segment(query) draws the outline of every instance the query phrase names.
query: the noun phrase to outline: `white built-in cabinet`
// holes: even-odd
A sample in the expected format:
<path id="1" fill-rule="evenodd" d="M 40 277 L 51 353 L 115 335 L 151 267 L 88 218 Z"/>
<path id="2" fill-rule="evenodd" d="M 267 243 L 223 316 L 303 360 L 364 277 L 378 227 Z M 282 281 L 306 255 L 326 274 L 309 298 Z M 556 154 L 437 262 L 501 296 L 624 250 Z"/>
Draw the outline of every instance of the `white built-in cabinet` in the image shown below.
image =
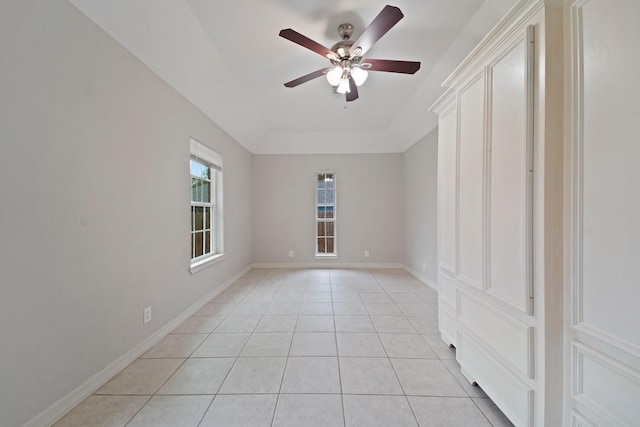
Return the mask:
<path id="1" fill-rule="evenodd" d="M 543 50 L 536 48 L 536 34 L 544 30 L 544 9 L 541 2 L 522 2 L 465 61 L 444 84 L 449 90 L 432 108 L 439 116 L 438 173 L 438 208 L 439 322 L 442 340 L 457 347 L 456 356 L 467 379 L 478 384 L 517 426 L 535 425 L 537 400 L 542 386 L 536 371 L 536 337 L 544 333 L 535 309 L 533 273 L 533 222 L 534 154 L 536 117 L 535 92 L 542 89 L 539 66 Z"/>
<path id="2" fill-rule="evenodd" d="M 439 115 L 438 172 L 438 262 L 439 324 L 442 340 L 456 347 L 456 357 L 467 380 L 478 384 L 516 426 L 640 426 L 640 113 L 640 0 L 521 0 L 444 83 L 446 92 L 431 109 Z"/>

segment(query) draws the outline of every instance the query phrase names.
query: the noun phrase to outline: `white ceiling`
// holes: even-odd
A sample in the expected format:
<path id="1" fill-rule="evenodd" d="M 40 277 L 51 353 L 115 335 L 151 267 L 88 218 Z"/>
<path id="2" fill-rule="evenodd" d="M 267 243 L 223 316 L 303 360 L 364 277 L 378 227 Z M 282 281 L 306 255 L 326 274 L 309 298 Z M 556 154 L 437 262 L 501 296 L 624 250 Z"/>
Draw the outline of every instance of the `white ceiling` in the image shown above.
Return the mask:
<path id="1" fill-rule="evenodd" d="M 394 0 L 392 4 L 402 10 L 405 17 L 382 38 L 365 56 L 370 58 L 421 61 L 421 69 L 414 75 L 370 72 L 368 79 L 359 90 L 360 98 L 347 104 L 343 95 L 335 95 L 324 78 L 318 78 L 295 88 L 284 88 L 283 83 L 329 65 L 329 60 L 278 36 L 280 29 L 291 28 L 328 47 L 339 40 L 337 26 L 346 21 L 355 25 L 354 40 L 385 6 L 385 1 L 359 0 L 241 0 L 222 1 L 200 0 L 69 0 L 78 8 L 251 152 L 256 153 L 369 153 L 402 152 L 434 128 L 438 120 L 427 108 L 442 94 L 441 82 L 516 1 L 508 0 Z"/>

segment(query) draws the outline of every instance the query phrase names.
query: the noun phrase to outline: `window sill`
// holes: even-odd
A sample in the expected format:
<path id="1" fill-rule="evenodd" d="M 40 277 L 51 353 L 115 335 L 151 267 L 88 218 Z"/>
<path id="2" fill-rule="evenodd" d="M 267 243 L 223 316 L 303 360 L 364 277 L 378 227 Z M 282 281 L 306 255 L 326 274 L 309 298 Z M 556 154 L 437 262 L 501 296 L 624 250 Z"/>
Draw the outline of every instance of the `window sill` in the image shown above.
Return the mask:
<path id="1" fill-rule="evenodd" d="M 204 259 L 198 261 L 191 264 L 190 269 L 190 274 L 194 274 L 204 269 L 220 262 L 224 260 L 226 254 L 222 253 L 220 254 L 216 254 Z"/>
<path id="2" fill-rule="evenodd" d="M 338 258 L 337 254 L 315 254 L 315 259 L 336 259 Z"/>

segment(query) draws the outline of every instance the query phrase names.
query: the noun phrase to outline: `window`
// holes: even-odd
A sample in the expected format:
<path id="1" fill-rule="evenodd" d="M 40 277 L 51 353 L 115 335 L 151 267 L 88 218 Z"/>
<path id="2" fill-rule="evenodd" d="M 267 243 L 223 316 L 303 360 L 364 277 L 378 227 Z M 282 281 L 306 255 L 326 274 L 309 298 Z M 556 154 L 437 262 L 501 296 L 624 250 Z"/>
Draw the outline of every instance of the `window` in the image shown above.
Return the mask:
<path id="1" fill-rule="evenodd" d="M 336 257 L 336 228 L 335 224 L 336 218 L 336 197 L 335 174 L 331 172 L 322 172 L 317 173 L 316 186 L 316 256 L 320 257 L 329 256 Z"/>
<path id="2" fill-rule="evenodd" d="M 191 271 L 193 272 L 215 260 L 222 259 L 222 159 L 220 155 L 195 140 L 191 140 L 190 176 L 191 192 L 190 220 L 191 224 Z"/>

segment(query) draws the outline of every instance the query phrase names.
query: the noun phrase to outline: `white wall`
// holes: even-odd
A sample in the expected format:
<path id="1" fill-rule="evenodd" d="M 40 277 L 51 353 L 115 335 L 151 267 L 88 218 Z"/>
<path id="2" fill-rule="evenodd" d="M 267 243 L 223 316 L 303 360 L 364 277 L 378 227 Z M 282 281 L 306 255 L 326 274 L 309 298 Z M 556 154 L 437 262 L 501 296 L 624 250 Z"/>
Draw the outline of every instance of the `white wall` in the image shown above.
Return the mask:
<path id="1" fill-rule="evenodd" d="M 404 188 L 404 224 L 405 228 L 404 237 L 404 263 L 434 287 L 437 283 L 437 241 L 436 234 L 437 230 L 436 215 L 437 171 L 438 129 L 436 128 L 408 149 L 403 154 Z"/>
<path id="2" fill-rule="evenodd" d="M 22 425 L 166 324 L 221 283 L 237 274 L 251 262 L 251 155 L 66 1 L 2 1 L 0 7 L 0 226 L 0 426 L 9 427 Z M 194 137 L 224 155 L 225 215 L 225 245 L 228 255 L 223 262 L 193 275 L 189 275 L 189 137 Z M 153 309 L 153 321 L 142 325 L 142 309 L 150 304 Z"/>
<path id="3" fill-rule="evenodd" d="M 402 263 L 404 234 L 403 223 L 403 154 L 355 154 L 348 155 L 253 155 L 253 258 L 256 263 L 335 263 Z M 337 198 L 337 242 L 338 260 L 314 260 L 315 221 L 315 172 L 324 170 L 336 172 Z M 288 258 L 288 250 L 294 250 L 294 258 Z M 370 257 L 364 258 L 364 250 L 370 250 Z"/>

